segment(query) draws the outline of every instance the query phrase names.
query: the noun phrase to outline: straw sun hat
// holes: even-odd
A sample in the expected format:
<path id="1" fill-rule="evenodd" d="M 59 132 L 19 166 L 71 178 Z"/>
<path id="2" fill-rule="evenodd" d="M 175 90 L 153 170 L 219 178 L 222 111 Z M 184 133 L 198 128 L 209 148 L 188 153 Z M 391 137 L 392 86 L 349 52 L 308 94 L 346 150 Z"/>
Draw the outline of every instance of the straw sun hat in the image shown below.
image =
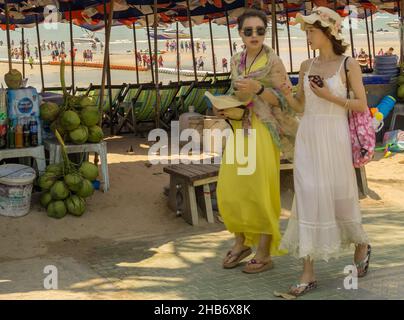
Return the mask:
<path id="1" fill-rule="evenodd" d="M 313 9 L 311 14 L 306 16 L 299 13 L 296 16 L 294 24 L 301 24 L 301 28 L 304 32 L 307 23 L 311 25 L 319 21 L 322 27 L 329 28 L 331 35 L 335 37 L 336 40 L 341 40 L 344 46 L 350 45 L 345 42 L 342 36 L 341 31 L 342 19 L 338 13 L 326 7 L 318 7 Z"/>

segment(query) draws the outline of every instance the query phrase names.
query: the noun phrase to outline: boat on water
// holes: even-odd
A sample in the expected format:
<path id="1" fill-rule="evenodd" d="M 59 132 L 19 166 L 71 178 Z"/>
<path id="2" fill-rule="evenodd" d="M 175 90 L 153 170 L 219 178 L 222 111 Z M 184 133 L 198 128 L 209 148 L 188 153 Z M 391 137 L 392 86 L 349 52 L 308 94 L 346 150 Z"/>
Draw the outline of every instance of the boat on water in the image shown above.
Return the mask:
<path id="1" fill-rule="evenodd" d="M 395 21 L 387 22 L 386 24 L 391 27 L 395 29 L 399 29 L 400 25 L 400 21 L 397 19 L 393 20 Z"/>
<path id="2" fill-rule="evenodd" d="M 97 36 L 96 38 L 94 33 L 87 32 L 87 33 L 82 35 L 82 37 L 79 37 L 73 38 L 73 42 L 76 43 L 84 44 L 88 44 L 93 46 L 101 43 L 100 39 Z"/>
<path id="3" fill-rule="evenodd" d="M 176 39 L 177 35 L 177 33 L 176 29 L 163 29 L 165 30 L 161 30 L 161 32 L 157 32 L 157 39 L 162 40 L 172 39 Z M 190 39 L 190 35 L 184 31 L 179 29 L 178 34 L 179 39 Z M 155 38 L 154 31 L 154 29 L 151 33 L 150 31 L 150 36 L 153 38 Z"/>

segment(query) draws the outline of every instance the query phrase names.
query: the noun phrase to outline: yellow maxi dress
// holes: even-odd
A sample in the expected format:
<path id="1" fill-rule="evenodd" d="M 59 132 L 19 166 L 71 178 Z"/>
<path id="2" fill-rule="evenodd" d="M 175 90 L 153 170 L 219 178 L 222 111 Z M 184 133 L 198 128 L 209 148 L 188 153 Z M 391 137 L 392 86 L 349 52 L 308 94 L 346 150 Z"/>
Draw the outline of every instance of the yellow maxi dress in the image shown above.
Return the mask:
<path id="1" fill-rule="evenodd" d="M 236 157 L 236 148 L 244 148 L 244 155 L 248 154 L 248 143 L 252 141 L 248 136 L 244 136 L 244 144 L 236 139 L 231 143 L 227 144 L 223 157 L 218 179 L 217 192 L 218 206 L 225 225 L 230 233 L 242 233 L 245 237 L 245 245 L 251 247 L 257 247 L 261 234 L 272 235 L 270 250 L 271 255 L 280 255 L 286 253 L 279 250 L 281 238 L 279 227 L 279 219 L 281 210 L 280 197 L 280 151 L 273 141 L 271 134 L 265 125 L 253 113 L 251 127 L 256 130 L 256 171 L 250 175 L 240 175 L 238 169 L 248 166 L 244 164 L 238 164 Z M 252 71 L 263 67 L 267 61 L 264 55 L 252 68 Z M 242 128 L 242 121 L 231 120 L 234 131 Z M 229 155 L 234 155 L 234 159 L 226 159 L 227 148 L 233 148 Z"/>

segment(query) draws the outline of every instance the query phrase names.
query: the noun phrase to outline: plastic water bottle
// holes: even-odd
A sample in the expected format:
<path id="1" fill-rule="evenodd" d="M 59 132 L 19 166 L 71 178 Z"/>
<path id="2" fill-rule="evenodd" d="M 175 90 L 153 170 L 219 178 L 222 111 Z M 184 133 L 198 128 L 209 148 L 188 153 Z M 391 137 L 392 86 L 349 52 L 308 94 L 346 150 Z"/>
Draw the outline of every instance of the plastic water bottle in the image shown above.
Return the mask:
<path id="1" fill-rule="evenodd" d="M 29 128 L 30 132 L 30 142 L 32 147 L 34 147 L 38 146 L 38 125 L 36 120 L 35 117 L 31 117 Z"/>

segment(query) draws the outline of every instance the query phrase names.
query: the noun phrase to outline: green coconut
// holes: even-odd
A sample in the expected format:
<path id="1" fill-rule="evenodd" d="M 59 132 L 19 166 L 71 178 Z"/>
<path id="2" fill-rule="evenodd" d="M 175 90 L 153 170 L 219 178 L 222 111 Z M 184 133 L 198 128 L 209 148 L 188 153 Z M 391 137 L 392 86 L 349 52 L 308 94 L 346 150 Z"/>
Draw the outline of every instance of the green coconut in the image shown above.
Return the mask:
<path id="1" fill-rule="evenodd" d="M 47 208 L 50 202 L 51 203 L 52 201 L 52 197 L 50 192 L 46 192 L 42 194 L 40 198 L 40 202 L 42 206 L 42 207 Z"/>
<path id="2" fill-rule="evenodd" d="M 82 125 L 80 125 L 80 126 L 72 131 L 69 132 L 69 136 L 72 142 L 76 144 L 82 144 L 86 142 L 88 138 L 89 132 L 87 127 Z"/>
<path id="3" fill-rule="evenodd" d="M 72 196 L 66 199 L 65 202 L 66 207 L 68 212 L 73 215 L 76 216 L 82 216 L 86 209 L 86 207 L 85 200 L 82 198 L 76 195 L 72 195 Z"/>
<path id="4" fill-rule="evenodd" d="M 50 127 L 53 133 L 54 132 L 55 134 L 56 130 L 57 130 L 62 137 L 66 134 L 66 130 L 61 126 L 63 125 L 61 125 L 59 120 L 57 120 L 53 122 L 52 123 Z"/>
<path id="5" fill-rule="evenodd" d="M 399 86 L 404 84 L 404 74 L 403 74 L 399 76 L 398 79 L 398 84 Z"/>
<path id="6" fill-rule="evenodd" d="M 79 171 L 82 176 L 90 181 L 94 181 L 98 176 L 99 172 L 98 170 L 98 166 L 90 162 L 83 162 L 79 169 Z"/>
<path id="7" fill-rule="evenodd" d="M 47 211 L 48 216 L 53 218 L 60 219 L 66 216 L 67 210 L 64 201 L 53 201 L 55 202 L 51 202 L 48 206 Z"/>
<path id="8" fill-rule="evenodd" d="M 52 197 L 52 199 L 57 200 L 63 200 L 67 198 L 69 196 L 70 192 L 67 185 L 62 181 L 58 181 L 54 183 L 50 190 Z"/>
<path id="9" fill-rule="evenodd" d="M 69 110 L 70 111 L 65 111 L 62 115 L 60 119 L 60 123 L 65 130 L 70 131 L 74 130 L 80 126 L 80 118 L 78 114 L 76 112 Z"/>
<path id="10" fill-rule="evenodd" d="M 96 107 L 96 102 L 91 98 L 87 96 L 83 96 L 79 98 L 81 99 L 80 100 L 79 104 L 80 108 L 92 107 Z"/>
<path id="11" fill-rule="evenodd" d="M 79 174 L 75 173 L 70 173 L 64 177 L 64 181 L 65 183 L 71 191 L 76 192 L 80 189 L 81 185 L 83 180 Z"/>
<path id="12" fill-rule="evenodd" d="M 86 125 L 88 127 L 96 126 L 99 121 L 99 111 L 97 107 L 85 107 L 80 113 L 80 117 L 82 124 Z"/>
<path id="13" fill-rule="evenodd" d="M 63 176 L 64 170 L 63 164 L 51 164 L 46 167 L 46 173 L 51 173 L 58 177 L 61 176 Z"/>
<path id="14" fill-rule="evenodd" d="M 102 141 L 104 137 L 104 134 L 102 128 L 98 126 L 93 126 L 88 128 L 88 133 L 89 131 L 88 138 L 88 142 L 94 143 L 98 143 Z"/>
<path id="15" fill-rule="evenodd" d="M 91 196 L 94 192 L 94 188 L 92 183 L 90 180 L 84 179 L 82 184 L 81 187 L 77 193 L 77 195 L 83 198 L 86 198 Z"/>
<path id="16" fill-rule="evenodd" d="M 56 120 L 60 110 L 58 105 L 55 103 L 50 102 L 46 102 L 40 105 L 40 116 L 42 120 L 49 121 L 53 122 L 52 121 Z"/>
<path id="17" fill-rule="evenodd" d="M 4 78 L 5 80 L 5 82 L 8 88 L 13 89 L 17 89 L 21 88 L 23 79 L 22 73 L 15 69 L 13 69 L 6 73 Z"/>
<path id="18" fill-rule="evenodd" d="M 43 175 L 39 177 L 38 182 L 39 187 L 43 190 L 46 191 L 50 190 L 54 184 L 57 179 L 57 176 L 53 173 L 44 173 Z"/>
<path id="19" fill-rule="evenodd" d="M 402 85 L 398 88 L 397 95 L 400 99 L 404 99 L 404 84 Z"/>
<path id="20" fill-rule="evenodd" d="M 79 106 L 80 106 L 80 97 L 78 96 L 69 96 L 68 99 L 68 103 L 69 107 L 74 107 L 72 108 Z"/>

